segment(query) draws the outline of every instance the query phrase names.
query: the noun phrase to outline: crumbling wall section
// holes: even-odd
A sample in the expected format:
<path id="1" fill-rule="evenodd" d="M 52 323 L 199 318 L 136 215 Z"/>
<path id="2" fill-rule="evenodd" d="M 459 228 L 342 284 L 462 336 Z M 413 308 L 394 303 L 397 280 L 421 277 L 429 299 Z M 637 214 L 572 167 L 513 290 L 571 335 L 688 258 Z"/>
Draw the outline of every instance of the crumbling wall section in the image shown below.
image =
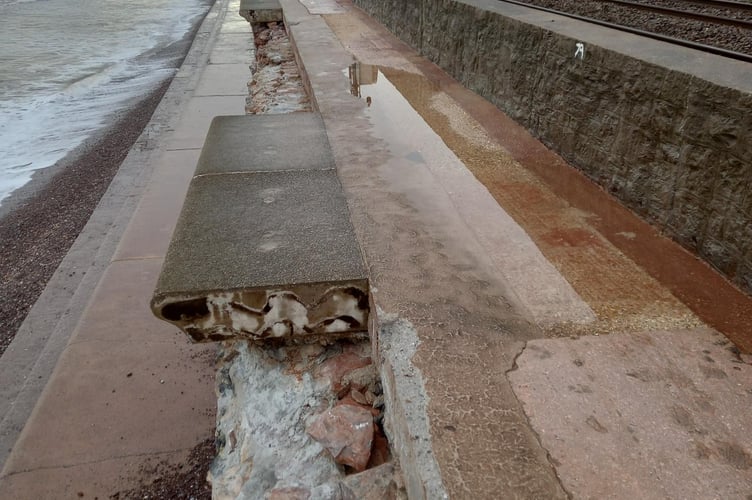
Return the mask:
<path id="1" fill-rule="evenodd" d="M 682 66 L 680 55 L 671 60 L 674 70 L 648 61 L 637 52 L 609 50 L 592 43 L 585 44 L 583 54 L 576 56 L 578 39 L 499 13 L 499 8 L 485 5 L 482 0 L 423 0 L 419 3 L 405 0 L 354 0 L 402 39 L 472 90 L 485 97 L 630 208 L 685 247 L 696 253 L 748 292 L 752 292 L 752 133 L 752 88 L 749 83 L 739 86 L 724 85 L 696 76 L 691 59 Z"/>

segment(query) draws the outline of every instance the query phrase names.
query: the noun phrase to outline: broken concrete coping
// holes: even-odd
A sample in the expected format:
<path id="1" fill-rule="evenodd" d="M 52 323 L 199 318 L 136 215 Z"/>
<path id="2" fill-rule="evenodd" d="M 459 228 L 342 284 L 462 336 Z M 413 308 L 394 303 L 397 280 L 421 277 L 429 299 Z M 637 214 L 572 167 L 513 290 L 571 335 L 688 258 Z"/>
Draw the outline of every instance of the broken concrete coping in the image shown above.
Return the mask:
<path id="1" fill-rule="evenodd" d="M 368 280 L 322 120 L 316 112 L 279 115 L 221 116 L 213 120 L 175 230 L 152 300 L 154 315 L 181 328 L 196 342 L 238 338 L 277 343 L 299 343 L 334 340 L 345 337 L 366 337 L 369 311 Z"/>
<path id="2" fill-rule="evenodd" d="M 241 0 L 239 10 L 239 14 L 252 24 L 258 23 L 277 22 L 282 22 L 283 18 L 283 12 L 278 0 Z"/>

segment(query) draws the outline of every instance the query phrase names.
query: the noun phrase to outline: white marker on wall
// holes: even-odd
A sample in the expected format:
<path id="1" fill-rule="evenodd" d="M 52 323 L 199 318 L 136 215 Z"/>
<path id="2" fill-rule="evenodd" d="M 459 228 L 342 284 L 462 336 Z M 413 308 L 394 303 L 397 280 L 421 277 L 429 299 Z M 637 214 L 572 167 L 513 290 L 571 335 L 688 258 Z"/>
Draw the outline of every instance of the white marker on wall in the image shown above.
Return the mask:
<path id="1" fill-rule="evenodd" d="M 580 42 L 576 42 L 576 50 L 574 56 L 576 58 L 579 56 L 582 61 L 584 58 L 585 52 L 585 48 L 584 43 Z"/>

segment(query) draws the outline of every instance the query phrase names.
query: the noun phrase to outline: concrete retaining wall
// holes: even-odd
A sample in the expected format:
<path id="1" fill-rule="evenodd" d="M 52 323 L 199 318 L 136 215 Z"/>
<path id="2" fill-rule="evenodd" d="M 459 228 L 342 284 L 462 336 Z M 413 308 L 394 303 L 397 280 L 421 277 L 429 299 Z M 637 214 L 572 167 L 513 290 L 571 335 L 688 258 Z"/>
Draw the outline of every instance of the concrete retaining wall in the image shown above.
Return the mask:
<path id="1" fill-rule="evenodd" d="M 752 79 L 749 65 L 652 40 L 493 0 L 354 0 L 358 5 L 473 91 L 495 104 L 620 200 L 684 246 L 697 253 L 747 291 L 752 291 Z M 584 57 L 575 56 L 577 43 L 584 43 Z"/>

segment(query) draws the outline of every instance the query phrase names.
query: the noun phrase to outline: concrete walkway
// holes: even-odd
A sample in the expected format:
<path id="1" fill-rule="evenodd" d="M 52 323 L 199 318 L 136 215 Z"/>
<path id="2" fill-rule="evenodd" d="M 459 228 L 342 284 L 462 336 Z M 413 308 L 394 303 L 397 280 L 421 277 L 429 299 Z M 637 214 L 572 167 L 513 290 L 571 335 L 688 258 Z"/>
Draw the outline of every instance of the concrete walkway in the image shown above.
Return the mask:
<path id="1" fill-rule="evenodd" d="M 668 291 L 599 235 L 587 218 L 553 194 L 508 151 L 541 147 L 497 110 L 457 84 L 345 1 L 282 0 L 287 25 L 326 128 L 356 233 L 364 253 L 377 312 L 378 353 L 390 415 L 388 431 L 402 466 L 410 498 L 601 498 L 747 498 L 752 482 L 752 434 L 746 409 L 752 402 L 752 362 L 702 322 Z M 215 404 L 211 347 L 192 346 L 172 327 L 153 318 L 148 305 L 167 246 L 211 119 L 216 115 L 243 113 L 252 41 L 247 23 L 235 14 L 239 4 L 219 1 L 204 25 L 164 104 L 175 108 L 151 162 L 152 175 L 118 245 L 0 475 L 0 498 L 100 498 L 137 485 L 142 472 L 158 460 L 181 462 L 193 446 L 213 434 Z M 495 193 L 501 181 L 480 170 L 489 159 L 522 196 L 501 200 Z M 521 217 L 525 203 L 537 217 Z M 502 123 L 501 129 L 490 130 L 487 123 Z"/>
<path id="2" fill-rule="evenodd" d="M 509 151 L 528 151 L 528 160 L 562 162 L 549 153 L 530 154 L 544 148 L 496 109 L 468 92 L 345 1 L 311 3 L 282 0 L 287 22 L 326 125 L 353 218 L 370 269 L 375 301 L 379 310 L 382 375 L 393 396 L 392 428 L 411 497 L 498 498 L 610 497 L 615 498 L 706 498 L 722 491 L 724 497 L 743 498 L 752 482 L 750 424 L 739 404 L 750 404 L 752 367 L 725 338 L 709 329 L 662 285 L 605 239 L 591 222 L 594 216 L 575 210 L 528 171 Z M 628 384 L 649 366 L 650 391 Z M 593 334 L 597 351 L 583 340 L 543 338 Z M 348 75 L 351 90 L 357 99 L 342 90 Z M 576 370 L 581 362 L 598 367 L 594 369 Z M 362 77 L 354 90 L 352 74 Z M 626 233 L 633 221 L 623 218 Z"/>

